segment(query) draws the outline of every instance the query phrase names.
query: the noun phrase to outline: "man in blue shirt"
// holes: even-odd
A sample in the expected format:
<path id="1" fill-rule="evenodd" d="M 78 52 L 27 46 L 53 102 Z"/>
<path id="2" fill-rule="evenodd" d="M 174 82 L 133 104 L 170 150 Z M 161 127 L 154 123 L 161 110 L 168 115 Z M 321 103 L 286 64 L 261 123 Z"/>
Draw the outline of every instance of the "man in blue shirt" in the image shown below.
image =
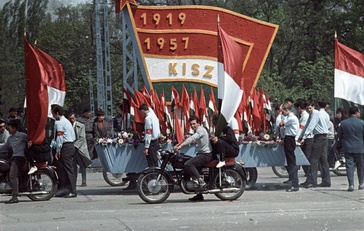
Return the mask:
<path id="1" fill-rule="evenodd" d="M 290 192 L 298 191 L 299 189 L 298 172 L 299 166 L 296 165 L 296 158 L 294 153 L 296 146 L 296 142 L 295 138 L 298 132 L 299 128 L 299 121 L 297 117 L 291 112 L 292 105 L 285 103 L 282 108 L 282 113 L 285 117 L 283 121 L 278 125 L 284 128 L 285 132 L 284 143 L 284 149 L 287 162 L 287 169 L 289 176 L 289 178 L 292 182 L 292 186 L 285 191 Z"/>
<path id="2" fill-rule="evenodd" d="M 75 150 L 74 143 L 75 139 L 75 135 L 74 130 L 70 121 L 65 118 L 64 115 L 63 107 L 56 105 L 52 105 L 52 114 L 55 120 L 54 130 L 55 134 L 55 146 L 53 147 L 56 150 L 55 155 L 55 159 L 54 161 L 57 168 L 57 173 L 59 177 L 58 191 L 55 196 L 60 197 L 70 198 L 77 197 L 76 190 L 76 174 L 73 167 L 73 161 Z"/>
<path id="3" fill-rule="evenodd" d="M 306 129 L 302 138 L 301 143 L 304 144 L 306 138 L 313 132 L 314 138 L 314 142 L 312 152 L 309 158 L 309 160 L 311 167 L 311 179 L 308 179 L 309 183 L 304 186 L 308 188 L 311 187 L 331 187 L 331 181 L 330 177 L 329 166 L 327 158 L 327 139 L 329 120 L 330 122 L 329 116 L 325 110 L 326 104 L 326 100 L 319 100 L 318 103 L 319 110 L 313 110 L 311 116 L 310 121 Z M 322 169 L 322 183 L 318 185 L 317 182 L 318 162 L 320 162 Z M 307 106 L 308 110 L 310 110 L 310 106 Z"/>
<path id="4" fill-rule="evenodd" d="M 157 153 L 160 147 L 159 148 L 159 143 L 158 139 L 160 135 L 160 126 L 159 121 L 154 112 L 150 109 L 149 108 L 147 104 L 141 104 L 139 108 L 139 109 L 145 117 L 145 126 L 144 124 L 145 132 L 145 142 L 144 153 L 147 159 L 148 166 L 151 167 L 156 167 L 158 166 L 158 162 Z"/>

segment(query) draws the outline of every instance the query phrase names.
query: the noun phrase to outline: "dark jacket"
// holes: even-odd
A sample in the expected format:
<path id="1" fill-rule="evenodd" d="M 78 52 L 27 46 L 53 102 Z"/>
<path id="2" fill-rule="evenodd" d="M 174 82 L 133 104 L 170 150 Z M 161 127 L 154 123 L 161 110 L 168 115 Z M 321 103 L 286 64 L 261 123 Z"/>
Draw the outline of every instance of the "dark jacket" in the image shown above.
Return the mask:
<path id="1" fill-rule="evenodd" d="M 342 121 L 338 131 L 339 146 L 343 149 L 344 153 L 363 153 L 364 155 L 364 121 L 354 116 Z"/>

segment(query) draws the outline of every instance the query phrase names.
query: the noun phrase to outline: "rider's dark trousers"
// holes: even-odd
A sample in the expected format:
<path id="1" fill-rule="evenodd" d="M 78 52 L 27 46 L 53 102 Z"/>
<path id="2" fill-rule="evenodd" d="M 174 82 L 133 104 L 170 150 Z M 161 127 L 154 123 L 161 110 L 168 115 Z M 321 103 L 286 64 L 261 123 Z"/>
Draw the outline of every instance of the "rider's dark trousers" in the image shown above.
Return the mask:
<path id="1" fill-rule="evenodd" d="M 292 182 L 292 186 L 295 187 L 299 187 L 298 176 L 298 172 L 299 166 L 296 165 L 296 158 L 294 153 L 296 146 L 295 136 L 285 136 L 284 141 L 284 150 L 287 162 L 287 166 L 286 168 L 288 172 L 289 176 L 289 178 Z"/>
<path id="2" fill-rule="evenodd" d="M 221 139 L 220 139 L 214 144 L 212 143 L 213 152 L 217 155 L 221 155 L 220 158 L 221 162 L 225 160 L 225 157 L 237 157 L 239 154 L 239 149 L 234 149 L 232 145 L 231 145 L 227 142 Z"/>
<path id="3" fill-rule="evenodd" d="M 204 164 L 213 160 L 214 159 L 215 159 L 213 154 L 211 153 L 197 153 L 197 155 L 189 160 L 184 164 L 185 168 L 185 171 L 191 176 L 193 180 L 196 180 L 200 178 L 200 175 L 197 169 L 199 167 L 205 166 L 204 165 Z"/>
<path id="4" fill-rule="evenodd" d="M 9 175 L 10 181 L 12 185 L 12 195 L 18 195 L 19 191 L 19 180 L 18 176 L 21 168 L 25 163 L 25 159 L 26 158 L 22 157 L 15 156 L 11 158 L 11 165 Z"/>

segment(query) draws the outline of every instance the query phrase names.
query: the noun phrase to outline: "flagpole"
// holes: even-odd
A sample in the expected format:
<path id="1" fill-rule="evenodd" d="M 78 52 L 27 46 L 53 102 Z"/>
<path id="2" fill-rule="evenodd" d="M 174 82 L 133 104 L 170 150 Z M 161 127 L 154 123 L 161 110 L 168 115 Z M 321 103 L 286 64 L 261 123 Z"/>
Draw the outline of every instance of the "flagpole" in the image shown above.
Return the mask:
<path id="1" fill-rule="evenodd" d="M 24 24 L 24 36 L 26 36 L 27 27 L 27 23 L 28 11 L 27 13 L 28 5 L 28 0 L 26 0 L 25 3 L 25 8 L 24 17 L 25 15 Z"/>

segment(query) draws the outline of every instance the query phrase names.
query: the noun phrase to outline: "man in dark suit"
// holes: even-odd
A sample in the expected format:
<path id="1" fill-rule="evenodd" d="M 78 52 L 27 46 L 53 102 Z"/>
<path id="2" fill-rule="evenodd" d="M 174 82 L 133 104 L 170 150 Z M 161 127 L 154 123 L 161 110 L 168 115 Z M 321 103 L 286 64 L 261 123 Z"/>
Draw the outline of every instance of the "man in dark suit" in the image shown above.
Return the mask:
<path id="1" fill-rule="evenodd" d="M 357 172 L 359 183 L 358 189 L 360 190 L 364 189 L 364 175 L 363 168 L 364 146 L 364 121 L 360 119 L 360 111 L 358 107 L 354 106 L 349 109 L 350 118 L 347 119 L 341 122 L 341 125 L 338 130 L 339 146 L 341 146 L 345 154 L 347 175 L 349 186 L 348 191 L 354 191 L 354 178 L 355 164 L 357 168 Z"/>

